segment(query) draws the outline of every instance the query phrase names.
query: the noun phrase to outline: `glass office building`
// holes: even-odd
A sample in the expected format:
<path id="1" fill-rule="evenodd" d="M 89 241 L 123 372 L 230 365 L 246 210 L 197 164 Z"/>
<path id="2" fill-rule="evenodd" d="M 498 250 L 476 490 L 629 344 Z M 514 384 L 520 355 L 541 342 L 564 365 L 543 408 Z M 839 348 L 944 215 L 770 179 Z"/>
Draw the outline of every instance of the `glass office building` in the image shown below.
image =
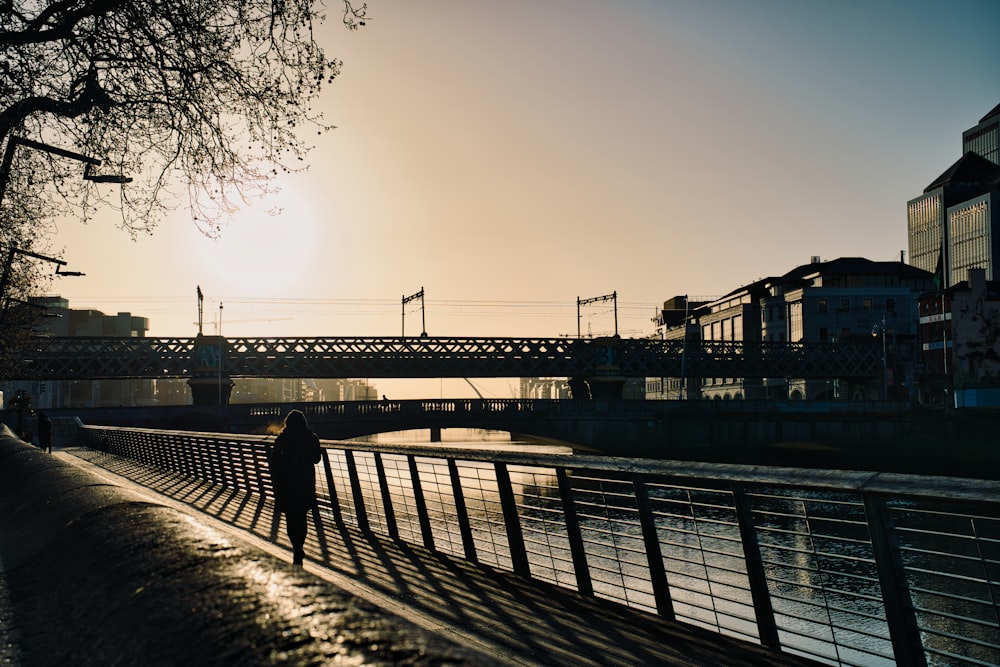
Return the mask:
<path id="1" fill-rule="evenodd" d="M 944 220 L 943 191 L 938 190 L 908 202 L 908 232 L 910 265 L 934 273 L 943 248 Z"/>
<path id="2" fill-rule="evenodd" d="M 926 271 L 937 272 L 940 265 L 945 288 L 954 283 L 950 282 L 954 241 L 949 235 L 948 211 L 996 190 L 1000 177 L 1000 166 L 993 163 L 974 153 L 967 153 L 927 187 L 922 195 L 907 202 L 909 264 Z M 964 268 L 959 273 L 963 281 L 966 274 Z"/>
<path id="3" fill-rule="evenodd" d="M 993 232 L 994 222 L 998 222 L 994 195 L 1000 186 L 1000 148 L 1000 104 L 980 120 L 978 125 L 963 133 L 963 155 L 924 190 L 923 194 L 907 203 L 909 262 L 912 266 L 935 273 L 940 269 L 943 289 L 964 280 L 970 268 L 984 268 L 992 281 L 999 273 L 993 268 L 995 239 L 1000 235 Z"/>
<path id="4" fill-rule="evenodd" d="M 970 269 L 985 269 L 987 281 L 997 280 L 998 272 L 996 264 L 997 252 L 994 219 L 996 215 L 998 197 L 997 193 L 993 192 L 964 202 L 947 210 L 947 227 L 950 247 L 947 285 L 955 285 L 966 279 Z"/>
<path id="5" fill-rule="evenodd" d="M 995 163 L 1000 164 L 1000 103 L 980 120 L 978 125 L 963 132 L 963 153 L 973 152 Z"/>

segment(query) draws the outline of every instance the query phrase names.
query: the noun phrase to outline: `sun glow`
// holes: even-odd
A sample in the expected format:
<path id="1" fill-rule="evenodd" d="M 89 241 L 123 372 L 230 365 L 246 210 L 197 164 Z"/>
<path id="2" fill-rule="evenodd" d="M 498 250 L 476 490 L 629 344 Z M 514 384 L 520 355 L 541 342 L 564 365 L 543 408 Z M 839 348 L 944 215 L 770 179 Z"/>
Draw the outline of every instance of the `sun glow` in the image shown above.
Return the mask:
<path id="1" fill-rule="evenodd" d="M 291 297 L 310 286 L 310 268 L 319 260 L 321 251 L 317 243 L 317 214 L 308 199 L 291 187 L 284 187 L 281 192 L 249 205 L 237 213 L 229 224 L 222 228 L 218 238 L 199 237 L 195 243 L 197 263 L 190 268 L 197 269 L 196 279 L 211 293 L 255 297 Z"/>

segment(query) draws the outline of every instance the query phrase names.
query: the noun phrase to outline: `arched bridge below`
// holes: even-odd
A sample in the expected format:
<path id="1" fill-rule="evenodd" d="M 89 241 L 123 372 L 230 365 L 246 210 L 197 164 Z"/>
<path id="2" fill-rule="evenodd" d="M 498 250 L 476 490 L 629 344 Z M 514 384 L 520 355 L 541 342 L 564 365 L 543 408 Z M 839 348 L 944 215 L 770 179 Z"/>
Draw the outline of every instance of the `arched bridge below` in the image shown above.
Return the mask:
<path id="1" fill-rule="evenodd" d="M 19 379 L 44 380 L 213 377 L 336 378 L 474 378 L 497 377 L 568 377 L 591 381 L 635 377 L 739 377 L 746 378 L 791 377 L 807 379 L 876 378 L 881 371 L 880 349 L 873 344 L 842 343 L 704 342 L 619 338 L 359 337 L 289 338 L 264 338 L 201 336 L 190 338 L 140 338 L 84 337 L 41 338 L 26 352 Z"/>
<path id="2" fill-rule="evenodd" d="M 815 464 L 894 469 L 910 466 L 916 471 L 944 474 L 945 469 L 976 477 L 978 468 L 997 469 L 994 443 L 1000 436 L 1000 426 L 991 415 L 954 421 L 908 402 L 816 401 L 703 401 L 488 399 L 424 399 L 404 400 L 99 408 L 71 408 L 46 411 L 60 424 L 76 418 L 87 424 L 160 429 L 255 434 L 276 433 L 289 409 L 301 409 L 307 416 L 311 427 L 324 439 L 339 440 L 402 430 L 465 428 L 503 431 L 613 456 L 755 463 L 768 462 L 768 457 L 804 454 Z"/>

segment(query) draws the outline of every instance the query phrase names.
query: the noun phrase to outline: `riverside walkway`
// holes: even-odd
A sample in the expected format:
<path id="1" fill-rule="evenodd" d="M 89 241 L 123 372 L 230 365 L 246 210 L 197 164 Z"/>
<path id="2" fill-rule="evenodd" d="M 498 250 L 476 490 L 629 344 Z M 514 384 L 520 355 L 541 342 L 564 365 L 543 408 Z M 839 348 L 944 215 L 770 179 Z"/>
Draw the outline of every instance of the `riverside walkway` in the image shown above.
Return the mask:
<path id="1" fill-rule="evenodd" d="M 97 566 L 86 553 L 62 553 L 62 570 L 75 573 L 37 584 L 41 587 L 74 581 L 105 608 L 89 639 L 71 638 L 92 648 L 89 655 L 39 657 L 37 642 L 57 640 L 76 619 L 69 600 L 82 597 L 79 590 L 63 596 L 51 590 L 33 605 L 51 605 L 50 611 L 29 610 L 26 615 L 9 592 L 26 584 L 11 582 L 60 570 L 51 553 L 31 553 L 30 544 L 11 549 L 10 537 L 17 534 L 18 502 L 7 496 L 26 485 L 42 486 L 56 473 L 76 481 L 52 485 L 44 509 L 52 507 L 52 497 L 125 493 L 132 530 L 142 532 L 147 512 L 168 508 L 180 536 L 193 539 L 195 553 L 168 572 L 146 572 L 147 581 L 132 593 L 136 599 L 159 586 L 182 586 L 211 593 L 184 600 L 190 606 L 181 613 L 198 615 L 207 604 L 231 647 L 223 654 L 202 654 L 192 664 L 542 665 L 810 665 L 815 663 L 786 654 L 778 655 L 755 645 L 491 569 L 341 524 L 331 531 L 329 522 L 311 524 L 305 569 L 292 568 L 284 530 L 269 498 L 200 481 L 86 448 L 67 446 L 49 456 L 28 445 L 0 447 L 0 546 L 0 629 L 0 662 L 17 665 L 56 664 L 72 656 L 74 664 L 98 664 L 116 647 L 120 664 L 129 664 L 128 646 L 102 647 L 102 637 L 117 623 L 162 637 L 149 661 L 167 664 L 179 651 L 190 650 L 166 625 L 175 614 L 169 609 L 145 608 L 144 624 L 105 607 L 115 605 L 112 583 L 87 575 L 86 568 Z M 244 599 L 254 593 L 269 598 L 272 610 L 267 619 L 246 617 L 254 608 Z M 270 614 L 288 621 L 279 636 L 261 635 L 259 630 L 275 623 Z M 42 518 L 20 533 L 41 531 L 59 521 Z M 158 537 L 165 549 L 185 550 L 185 545 L 169 542 L 168 530 Z M 18 660 L 18 637 L 37 645 Z M 24 627 L 24 618 L 48 620 L 47 627 Z M 79 510 L 82 516 L 64 528 L 70 532 L 90 514 Z M 243 617 L 245 629 L 233 628 L 232 616 Z M 258 661 L 245 662 L 256 641 Z M 19 485 L 11 486 L 11 467 L 16 465 Z M 131 553 L 141 565 L 146 553 Z"/>

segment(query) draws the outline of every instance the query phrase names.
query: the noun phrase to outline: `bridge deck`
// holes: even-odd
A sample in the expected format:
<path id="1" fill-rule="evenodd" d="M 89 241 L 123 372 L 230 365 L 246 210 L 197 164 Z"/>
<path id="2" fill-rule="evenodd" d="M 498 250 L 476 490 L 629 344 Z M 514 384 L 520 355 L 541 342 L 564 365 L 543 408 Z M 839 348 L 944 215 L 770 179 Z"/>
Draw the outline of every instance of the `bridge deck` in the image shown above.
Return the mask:
<path id="1" fill-rule="evenodd" d="M 307 572 L 465 646 L 478 649 L 502 663 L 514 665 L 815 665 L 807 660 L 769 653 L 759 647 L 646 614 L 485 568 L 412 546 L 386 540 L 346 527 L 318 534 L 314 523 L 306 546 Z M 176 507 L 223 531 L 237 531 L 259 548 L 289 558 L 284 526 L 275 516 L 271 499 L 225 490 L 88 449 L 70 447 L 56 453 L 59 458 L 122 485 L 155 495 L 156 502 Z"/>

